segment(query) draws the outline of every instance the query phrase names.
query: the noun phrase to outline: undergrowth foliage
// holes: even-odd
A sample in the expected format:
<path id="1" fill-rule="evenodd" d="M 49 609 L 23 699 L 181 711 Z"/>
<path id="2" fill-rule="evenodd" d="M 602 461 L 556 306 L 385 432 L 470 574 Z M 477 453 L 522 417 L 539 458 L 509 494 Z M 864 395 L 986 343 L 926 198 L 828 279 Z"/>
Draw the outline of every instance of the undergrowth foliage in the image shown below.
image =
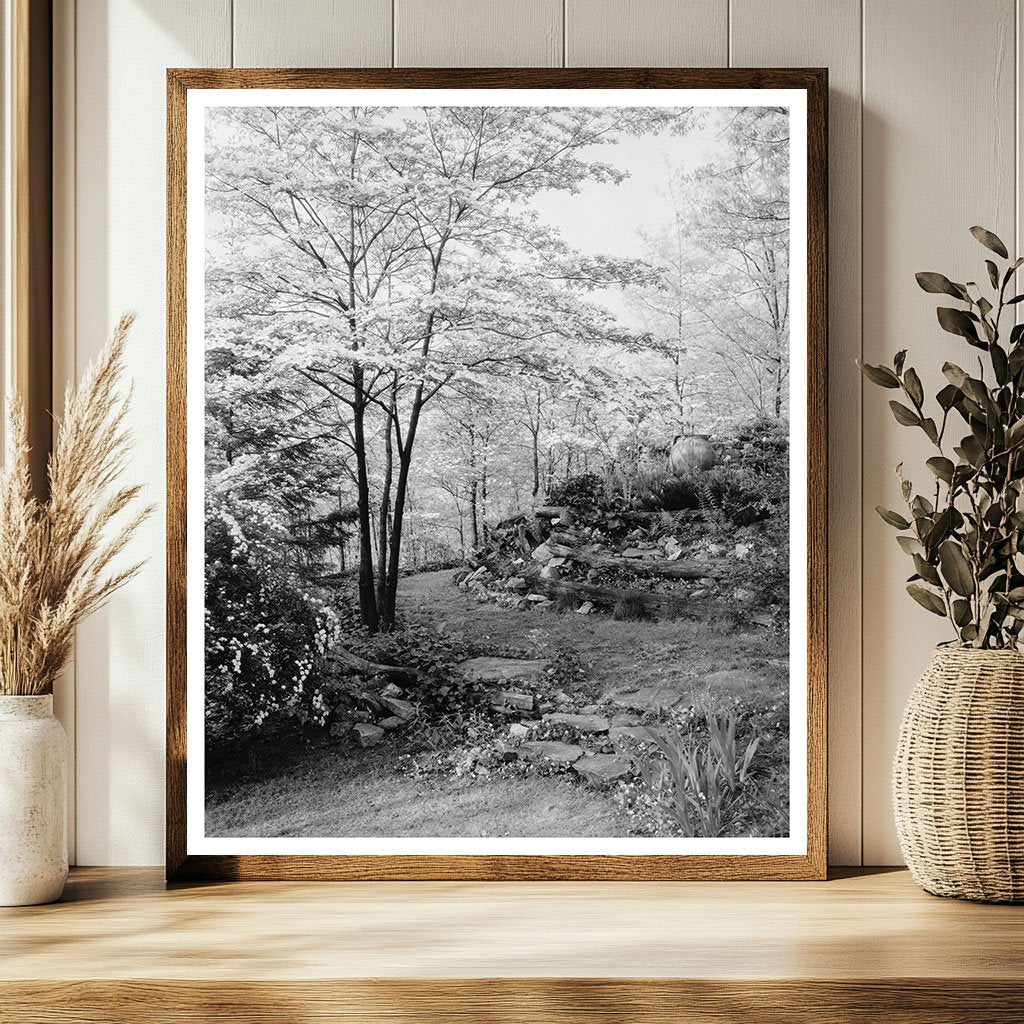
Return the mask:
<path id="1" fill-rule="evenodd" d="M 256 731 L 271 732 L 294 726 L 327 723 L 328 705 L 320 674 L 324 656 L 338 640 L 338 616 L 322 600 L 303 590 L 289 574 L 259 557 L 259 550 L 247 540 L 237 522 L 224 510 L 209 511 L 206 526 L 206 707 L 207 739 L 215 746 L 231 745 Z"/>
<path id="2" fill-rule="evenodd" d="M 761 709 L 737 704 L 724 710 L 690 708 L 677 720 L 645 728 L 640 736 L 637 763 L 640 783 L 626 788 L 624 798 L 640 824 L 638 831 L 648 830 L 662 834 L 657 824 L 664 821 L 675 834 L 685 837 L 776 836 L 788 834 L 788 748 L 785 706 L 773 705 Z"/>

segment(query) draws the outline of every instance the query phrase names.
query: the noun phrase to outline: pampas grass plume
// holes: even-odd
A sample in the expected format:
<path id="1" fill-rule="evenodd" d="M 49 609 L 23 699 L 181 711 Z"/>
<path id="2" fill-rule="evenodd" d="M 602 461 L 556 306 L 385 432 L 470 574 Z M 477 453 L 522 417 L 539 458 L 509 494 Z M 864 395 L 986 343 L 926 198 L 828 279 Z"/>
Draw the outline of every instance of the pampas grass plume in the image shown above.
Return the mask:
<path id="1" fill-rule="evenodd" d="M 129 451 L 129 439 L 125 426 L 129 398 L 119 393 L 126 340 L 135 316 L 124 315 L 102 353 L 87 371 L 77 390 L 70 385 L 65 393 L 64 417 L 58 421 L 55 442 L 48 460 L 49 497 L 41 502 L 32 494 L 25 413 L 19 401 L 11 402 L 8 457 L 0 472 L 0 695 L 38 695 L 52 692 L 54 680 L 72 653 L 76 626 L 138 572 L 143 563 L 115 569 L 113 564 L 153 507 L 138 507 L 139 486 L 117 486 Z"/>

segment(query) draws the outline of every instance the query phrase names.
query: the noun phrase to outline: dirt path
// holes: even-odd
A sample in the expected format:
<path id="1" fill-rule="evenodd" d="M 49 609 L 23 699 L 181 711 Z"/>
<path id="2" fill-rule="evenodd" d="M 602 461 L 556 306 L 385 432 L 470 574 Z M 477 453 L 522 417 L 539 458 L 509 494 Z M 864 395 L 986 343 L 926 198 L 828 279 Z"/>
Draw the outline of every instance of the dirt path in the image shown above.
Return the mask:
<path id="1" fill-rule="evenodd" d="M 757 626 L 745 630 L 719 615 L 700 620 L 681 620 L 672 622 L 618 621 L 603 613 L 585 616 L 533 610 L 518 611 L 478 602 L 471 593 L 460 590 L 453 582 L 453 570 L 408 576 L 401 581 L 399 613 L 414 621 L 460 635 L 490 653 L 516 652 L 524 657 L 551 657 L 564 649 L 580 654 L 597 689 L 620 703 L 640 708 L 692 703 L 710 688 L 728 688 L 744 698 L 779 697 L 788 691 L 788 661 L 784 642 Z"/>

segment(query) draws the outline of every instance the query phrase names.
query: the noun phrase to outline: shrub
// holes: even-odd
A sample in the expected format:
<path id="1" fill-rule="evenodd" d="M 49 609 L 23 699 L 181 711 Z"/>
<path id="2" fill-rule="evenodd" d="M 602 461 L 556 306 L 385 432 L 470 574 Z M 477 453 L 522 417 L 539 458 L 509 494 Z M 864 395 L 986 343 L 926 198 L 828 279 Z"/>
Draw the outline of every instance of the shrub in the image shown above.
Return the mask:
<path id="1" fill-rule="evenodd" d="M 568 477 L 552 485 L 548 492 L 548 502 L 554 506 L 562 506 L 577 510 L 583 510 L 597 507 L 604 500 L 604 486 L 600 478 L 594 474 L 586 473 Z"/>
<path id="2" fill-rule="evenodd" d="M 258 561 L 237 522 L 224 512 L 213 512 L 206 521 L 206 715 L 208 740 L 215 746 L 228 746 L 256 732 L 271 732 L 291 725 L 326 722 L 328 711 L 324 695 L 318 684 L 316 669 L 329 646 L 336 641 L 337 619 L 327 607 L 299 589 L 286 573 Z"/>

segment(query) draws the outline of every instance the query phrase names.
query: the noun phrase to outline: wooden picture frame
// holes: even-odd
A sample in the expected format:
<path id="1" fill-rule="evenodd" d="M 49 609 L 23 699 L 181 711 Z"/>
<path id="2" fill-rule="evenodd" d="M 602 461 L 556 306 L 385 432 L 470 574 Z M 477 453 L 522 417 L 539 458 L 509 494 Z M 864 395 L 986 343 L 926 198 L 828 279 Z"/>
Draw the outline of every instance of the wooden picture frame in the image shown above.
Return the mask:
<path id="1" fill-rule="evenodd" d="M 492 880 L 559 879 L 627 880 L 754 879 L 821 879 L 826 875 L 827 517 L 827 292 L 827 71 L 820 69 L 369 69 L 365 70 L 171 69 L 168 73 L 167 288 L 168 314 L 167 378 L 167 815 L 166 866 L 168 879 Z M 806 849 L 799 853 L 756 855 L 327 855 L 189 852 L 187 837 L 187 598 L 186 594 L 187 454 L 187 120 L 188 96 L 192 90 L 319 89 L 600 89 L 671 90 L 767 89 L 804 91 L 806 98 L 806 310 L 807 534 Z"/>

